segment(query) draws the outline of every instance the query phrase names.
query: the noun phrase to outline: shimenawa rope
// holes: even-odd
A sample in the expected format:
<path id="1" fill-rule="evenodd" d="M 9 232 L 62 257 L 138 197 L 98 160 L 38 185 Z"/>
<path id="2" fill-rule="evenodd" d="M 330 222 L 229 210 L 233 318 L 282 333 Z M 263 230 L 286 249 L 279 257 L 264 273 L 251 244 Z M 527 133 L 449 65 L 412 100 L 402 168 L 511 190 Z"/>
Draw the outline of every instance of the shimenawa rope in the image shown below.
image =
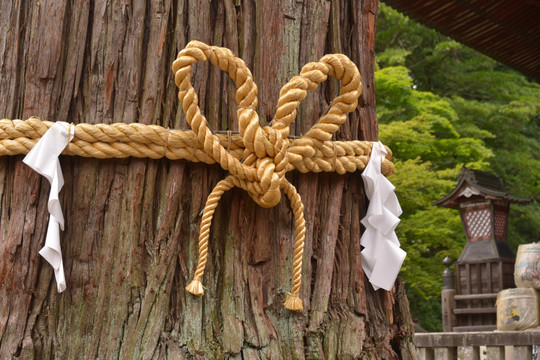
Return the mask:
<path id="1" fill-rule="evenodd" d="M 297 190 L 285 177 L 286 172 L 296 169 L 301 172 L 337 172 L 341 174 L 364 169 L 369 160 L 372 143 L 365 141 L 332 141 L 332 135 L 346 120 L 347 114 L 355 109 L 362 89 L 360 73 L 354 63 L 343 54 L 327 54 L 318 61 L 306 64 L 299 75 L 294 77 L 281 88 L 275 116 L 270 126 L 260 127 L 257 111 L 257 87 L 247 66 L 228 49 L 192 41 L 178 55 L 172 67 L 179 90 L 178 96 L 192 131 L 170 130 L 157 125 L 129 124 L 77 124 L 74 128 L 74 138 L 62 154 L 101 158 L 141 157 L 181 159 L 212 164 L 217 162 L 231 174 L 218 183 L 208 197 L 202 216 L 199 239 L 199 258 L 193 281 L 185 288 L 194 295 L 203 295 L 202 279 L 208 256 L 208 242 L 213 214 L 223 193 L 235 186 L 244 189 L 258 205 L 271 208 L 280 202 L 282 191 L 289 197 L 294 216 L 295 236 L 293 263 L 293 285 L 284 305 L 291 310 L 300 310 L 304 307 L 299 296 L 305 233 L 304 208 Z M 239 135 L 214 134 L 208 127 L 198 105 L 198 98 L 190 81 L 192 64 L 201 61 L 207 61 L 229 73 L 237 88 L 236 98 Z M 333 75 L 341 82 L 341 90 L 324 116 L 301 138 L 289 139 L 289 126 L 296 117 L 296 111 L 308 90 L 313 90 L 324 80 Z M 26 154 L 53 123 L 30 117 L 27 121 L 0 119 L 0 155 Z M 391 154 L 388 148 L 389 155 L 382 165 L 382 173 L 389 176 L 394 168 L 390 160 Z"/>

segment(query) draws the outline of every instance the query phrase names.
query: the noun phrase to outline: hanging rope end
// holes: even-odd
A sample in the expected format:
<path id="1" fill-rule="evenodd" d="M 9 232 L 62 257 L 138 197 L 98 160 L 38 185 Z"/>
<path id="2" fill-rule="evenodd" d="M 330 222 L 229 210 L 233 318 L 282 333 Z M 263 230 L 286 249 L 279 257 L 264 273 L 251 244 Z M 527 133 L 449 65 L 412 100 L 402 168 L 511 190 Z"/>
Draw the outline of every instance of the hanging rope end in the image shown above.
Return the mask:
<path id="1" fill-rule="evenodd" d="M 298 311 L 303 310 L 303 305 L 302 301 L 297 294 L 288 293 L 286 296 L 285 304 L 284 304 L 286 308 L 292 311 Z"/>
<path id="2" fill-rule="evenodd" d="M 192 281 L 186 288 L 187 291 L 192 294 L 198 296 L 202 296 L 204 293 L 204 288 L 202 284 L 201 279 L 197 277 L 195 277 Z"/>

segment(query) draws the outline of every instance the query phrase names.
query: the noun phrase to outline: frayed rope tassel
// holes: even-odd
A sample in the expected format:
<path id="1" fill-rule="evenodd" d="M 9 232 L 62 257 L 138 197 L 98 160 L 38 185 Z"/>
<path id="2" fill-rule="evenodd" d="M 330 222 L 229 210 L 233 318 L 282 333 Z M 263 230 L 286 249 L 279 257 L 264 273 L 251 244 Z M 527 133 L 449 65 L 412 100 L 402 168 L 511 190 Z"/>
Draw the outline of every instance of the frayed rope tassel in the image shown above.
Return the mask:
<path id="1" fill-rule="evenodd" d="M 200 277 L 195 277 L 192 281 L 186 288 L 187 291 L 192 294 L 198 296 L 202 296 L 204 293 L 204 288 L 202 284 L 201 279 Z"/>
<path id="2" fill-rule="evenodd" d="M 303 310 L 303 305 L 302 301 L 297 294 L 287 293 L 285 302 L 284 304 L 286 308 L 292 311 L 298 311 Z"/>

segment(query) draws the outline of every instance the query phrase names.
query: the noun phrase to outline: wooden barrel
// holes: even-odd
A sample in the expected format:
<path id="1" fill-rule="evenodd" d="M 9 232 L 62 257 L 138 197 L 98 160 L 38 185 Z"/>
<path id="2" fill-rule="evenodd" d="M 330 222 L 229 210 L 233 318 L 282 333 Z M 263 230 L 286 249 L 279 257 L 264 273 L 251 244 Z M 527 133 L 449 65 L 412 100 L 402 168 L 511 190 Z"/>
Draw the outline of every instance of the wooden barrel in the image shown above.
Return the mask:
<path id="1" fill-rule="evenodd" d="M 516 286 L 520 288 L 531 288 L 540 289 L 540 243 L 534 243 L 521 245 L 518 248 L 515 265 L 514 277 Z"/>
<path id="2" fill-rule="evenodd" d="M 496 304 L 497 310 L 497 330 L 511 331 L 518 330 L 522 330 L 539 326 L 539 298 L 536 290 L 531 288 L 516 288 L 503 290 L 498 293 Z"/>

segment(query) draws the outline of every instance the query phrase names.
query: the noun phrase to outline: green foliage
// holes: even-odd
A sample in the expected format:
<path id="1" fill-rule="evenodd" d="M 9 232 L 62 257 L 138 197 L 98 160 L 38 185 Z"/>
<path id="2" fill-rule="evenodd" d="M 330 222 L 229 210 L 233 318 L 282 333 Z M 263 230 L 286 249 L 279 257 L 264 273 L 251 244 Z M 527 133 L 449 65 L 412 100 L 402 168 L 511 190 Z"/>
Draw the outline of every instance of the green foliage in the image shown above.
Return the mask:
<path id="1" fill-rule="evenodd" d="M 377 109 L 380 126 L 380 137 L 395 153 L 397 159 L 413 159 L 418 157 L 425 161 L 431 161 L 434 168 L 439 169 L 454 167 L 459 164 L 474 165 L 481 168 L 488 164 L 484 160 L 492 155 L 491 151 L 483 145 L 482 140 L 460 134 L 456 127 L 459 117 L 448 99 L 443 98 L 430 92 L 415 90 L 407 69 L 402 66 L 383 68 L 375 73 L 378 105 Z M 481 132 L 473 125 L 469 125 L 471 132 Z"/>
<path id="2" fill-rule="evenodd" d="M 390 48 L 377 55 L 378 60 L 377 63 L 380 64 L 385 64 L 385 66 L 396 66 L 403 65 L 406 59 L 411 53 L 409 50 L 403 49 Z"/>
<path id="3" fill-rule="evenodd" d="M 526 206 L 512 206 L 508 235 L 510 244 L 515 248 L 521 243 L 540 240 L 540 85 L 487 57 L 411 20 L 385 5 L 381 4 L 378 22 L 377 49 L 377 70 L 375 76 L 380 140 L 392 149 L 397 171 L 391 178 L 404 211 L 397 232 L 403 247 L 408 253 L 401 274 L 407 284 L 412 313 L 427 330 L 440 331 L 440 300 L 442 260 L 447 255 L 456 259 L 461 251 L 465 238 L 458 212 L 454 210 L 432 207 L 431 203 L 447 194 L 455 187 L 457 175 L 463 165 L 500 174 L 506 182 L 508 191 L 516 195 L 533 199 L 533 204 Z"/>

